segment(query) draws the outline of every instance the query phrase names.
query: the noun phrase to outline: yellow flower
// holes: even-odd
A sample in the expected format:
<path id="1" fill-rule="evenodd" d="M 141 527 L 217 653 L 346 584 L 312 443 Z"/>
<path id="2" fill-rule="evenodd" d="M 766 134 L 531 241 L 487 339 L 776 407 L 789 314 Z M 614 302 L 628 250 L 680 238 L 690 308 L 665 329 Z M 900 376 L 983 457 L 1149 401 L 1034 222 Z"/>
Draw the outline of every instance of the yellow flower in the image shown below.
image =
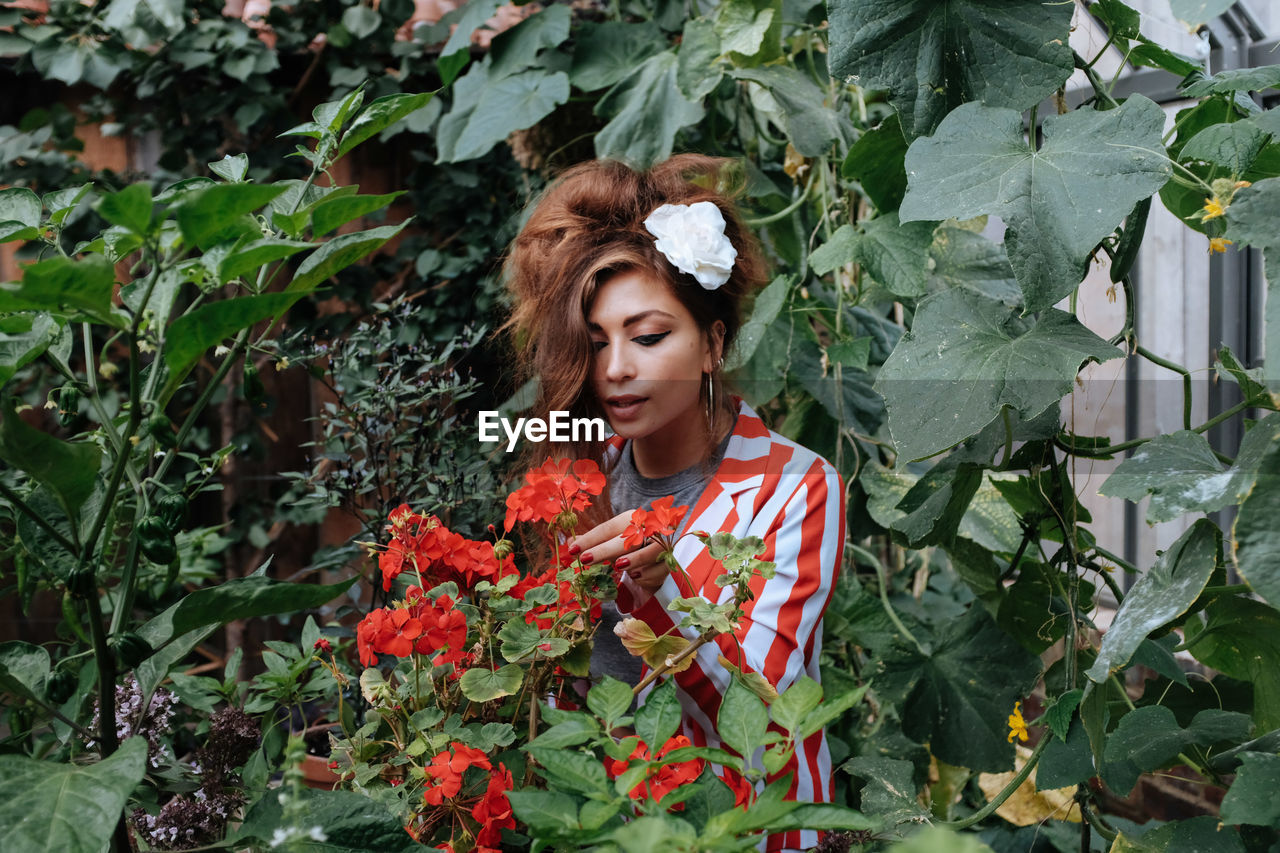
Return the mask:
<path id="1" fill-rule="evenodd" d="M 1207 199 L 1203 208 L 1204 212 L 1203 221 L 1206 221 L 1223 216 L 1225 212 L 1225 207 L 1215 194 L 1215 196 Z"/>
<path id="2" fill-rule="evenodd" d="M 1233 244 L 1233 241 L 1220 237 L 1210 238 L 1209 245 L 1209 251 L 1211 254 L 1216 253 L 1225 253 L 1226 247 Z"/>
<path id="3" fill-rule="evenodd" d="M 1028 741 L 1028 734 L 1025 720 L 1020 709 L 1021 702 L 1015 702 L 1013 714 L 1009 715 L 1008 720 L 1008 724 L 1010 728 L 1010 732 L 1008 736 L 1008 741 L 1012 742 L 1016 736 L 1022 742 Z"/>
<path id="4" fill-rule="evenodd" d="M 102 362 L 99 367 L 98 372 L 101 377 L 108 380 L 112 379 L 119 371 L 119 366 L 112 362 Z"/>

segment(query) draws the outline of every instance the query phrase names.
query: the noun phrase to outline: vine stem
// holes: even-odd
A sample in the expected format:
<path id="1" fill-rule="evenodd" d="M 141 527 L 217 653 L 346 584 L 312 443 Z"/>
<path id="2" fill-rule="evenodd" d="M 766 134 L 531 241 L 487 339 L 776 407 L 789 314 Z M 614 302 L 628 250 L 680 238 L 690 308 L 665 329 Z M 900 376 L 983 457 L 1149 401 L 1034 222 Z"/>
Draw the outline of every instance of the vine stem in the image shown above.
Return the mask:
<path id="1" fill-rule="evenodd" d="M 935 824 L 952 829 L 963 829 L 981 822 L 995 812 L 1027 779 L 1053 737 L 1046 733 L 1040 740 L 1020 770 L 1014 777 L 993 799 L 980 809 L 967 817 L 953 821 L 941 821 Z"/>
<path id="2" fill-rule="evenodd" d="M 1183 428 L 1191 431 L 1192 401 L 1192 380 L 1190 372 L 1184 367 L 1160 356 L 1140 345 L 1134 344 L 1134 351 L 1140 356 L 1156 365 L 1181 375 L 1183 382 Z"/>
<path id="3" fill-rule="evenodd" d="M 715 635 L 711 631 L 701 635 L 675 656 L 670 656 L 658 667 L 650 671 L 633 689 L 633 696 L 637 695 L 664 674 L 694 654 Z"/>
<path id="4" fill-rule="evenodd" d="M 888 593 L 888 578 L 885 572 L 883 563 L 877 560 L 877 572 L 879 580 L 879 592 L 882 605 L 887 615 L 898 631 L 913 644 L 921 655 L 927 658 L 930 654 L 900 619 L 889 600 Z"/>

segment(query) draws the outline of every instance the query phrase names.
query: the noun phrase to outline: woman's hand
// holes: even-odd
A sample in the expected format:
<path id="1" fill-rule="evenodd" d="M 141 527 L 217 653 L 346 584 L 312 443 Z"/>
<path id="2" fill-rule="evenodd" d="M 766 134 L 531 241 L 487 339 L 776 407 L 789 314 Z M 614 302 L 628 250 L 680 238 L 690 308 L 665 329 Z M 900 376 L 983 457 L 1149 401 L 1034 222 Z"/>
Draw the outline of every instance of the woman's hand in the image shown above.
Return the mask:
<path id="1" fill-rule="evenodd" d="M 585 564 L 595 564 L 612 563 L 615 580 L 620 581 L 623 573 L 630 577 L 635 585 L 650 594 L 660 588 L 669 574 L 669 568 L 660 558 L 662 551 L 660 543 L 648 542 L 637 548 L 629 548 L 623 541 L 622 534 L 630 522 L 631 511 L 625 511 L 571 540 L 569 553 L 577 557 Z"/>

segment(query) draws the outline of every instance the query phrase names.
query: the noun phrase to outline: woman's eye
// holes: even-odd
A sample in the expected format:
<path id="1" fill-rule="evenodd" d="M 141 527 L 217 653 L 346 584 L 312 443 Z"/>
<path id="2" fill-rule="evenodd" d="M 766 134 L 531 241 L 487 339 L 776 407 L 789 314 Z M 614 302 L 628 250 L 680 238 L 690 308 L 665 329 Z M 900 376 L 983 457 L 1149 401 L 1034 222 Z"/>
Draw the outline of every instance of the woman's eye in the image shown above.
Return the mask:
<path id="1" fill-rule="evenodd" d="M 669 332 L 658 333 L 639 336 L 632 340 L 644 346 L 651 346 L 657 344 L 671 333 Z"/>
<path id="2" fill-rule="evenodd" d="M 592 341 L 591 345 L 593 352 L 598 352 L 606 346 L 606 341 Z"/>

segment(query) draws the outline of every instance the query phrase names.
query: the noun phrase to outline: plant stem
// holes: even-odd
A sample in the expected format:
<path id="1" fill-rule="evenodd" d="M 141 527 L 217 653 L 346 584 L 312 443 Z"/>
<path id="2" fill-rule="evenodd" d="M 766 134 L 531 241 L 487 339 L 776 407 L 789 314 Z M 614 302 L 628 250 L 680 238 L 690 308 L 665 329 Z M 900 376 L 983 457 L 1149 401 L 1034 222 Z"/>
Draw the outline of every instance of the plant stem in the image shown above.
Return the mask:
<path id="1" fill-rule="evenodd" d="M 1138 355 L 1159 366 L 1181 375 L 1183 379 L 1183 428 L 1191 431 L 1192 399 L 1192 385 L 1190 372 L 1184 367 L 1161 357 L 1140 345 L 1135 345 L 1134 350 Z"/>
<path id="2" fill-rule="evenodd" d="M 701 635 L 680 652 L 666 660 L 658 667 L 650 671 L 633 689 L 633 695 L 637 695 L 661 676 L 695 653 L 700 648 L 712 639 L 714 635 L 709 632 Z"/>
<path id="3" fill-rule="evenodd" d="M 922 656 L 928 658 L 930 654 L 901 621 L 890 603 L 888 595 L 888 579 L 882 563 L 877 560 L 877 571 L 879 582 L 879 592 L 882 606 L 888 617 L 900 633 L 913 644 Z"/>
<path id="4" fill-rule="evenodd" d="M 996 811 L 1027 779 L 1037 763 L 1041 755 L 1053 738 L 1047 734 L 1041 738 L 1022 768 L 1008 784 L 989 802 L 983 807 L 967 817 L 953 821 L 939 821 L 935 824 L 952 829 L 963 829 L 978 823 L 985 819 Z"/>
<path id="5" fill-rule="evenodd" d="M 1105 85 L 1089 63 L 1077 52 L 1073 50 L 1074 65 L 1085 73 L 1096 95 L 1110 107 L 1116 107 L 1118 104 L 1107 89 Z"/>

